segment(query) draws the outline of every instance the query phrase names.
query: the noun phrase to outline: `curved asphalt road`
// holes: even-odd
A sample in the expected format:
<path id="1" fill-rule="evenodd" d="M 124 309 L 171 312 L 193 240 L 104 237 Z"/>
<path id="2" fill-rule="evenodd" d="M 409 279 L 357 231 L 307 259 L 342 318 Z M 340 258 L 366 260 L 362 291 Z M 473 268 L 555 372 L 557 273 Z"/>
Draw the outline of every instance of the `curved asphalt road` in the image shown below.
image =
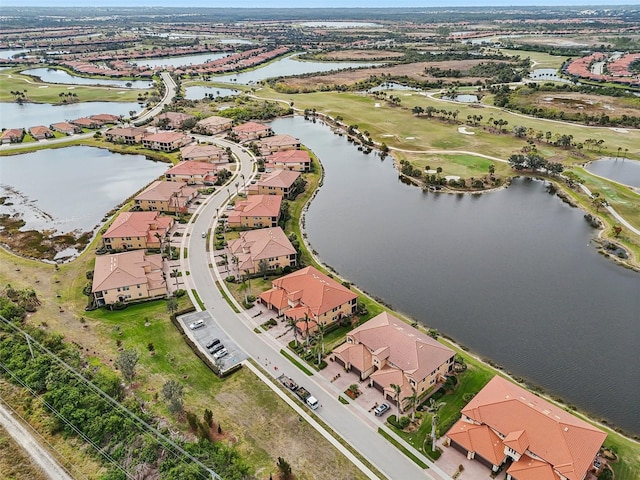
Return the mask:
<path id="1" fill-rule="evenodd" d="M 212 251 L 207 253 L 202 233 L 215 225 L 216 207 L 222 213 L 236 182 L 242 183 L 241 174 L 245 176 L 245 182 L 249 183 L 253 170 L 253 159 L 244 149 L 233 143 L 215 139 L 223 147 L 229 146 L 240 160 L 240 168 L 233 179 L 228 183 L 229 187 L 221 187 L 198 209 L 182 241 L 182 247 L 188 248 L 188 258 L 183 261 L 181 266 L 187 290 L 192 295 L 191 288 L 196 289 L 209 314 L 236 344 L 259 363 L 270 362 L 268 368 L 270 374 L 275 377 L 283 373 L 291 377 L 297 383 L 309 389 L 322 405 L 315 413 L 333 430 L 340 435 L 388 478 L 399 479 L 412 479 L 429 478 L 438 479 L 451 478 L 433 463 L 428 470 L 423 470 L 377 433 L 378 424 L 367 419 L 359 407 L 342 405 L 326 379 L 319 375 L 308 377 L 286 359 L 279 354 L 281 345 L 269 335 L 258 335 L 253 331 L 254 325 L 246 313 L 236 314 L 222 296 L 215 284 L 216 280 L 222 281 L 215 268 L 210 268 Z M 209 241 L 213 242 L 214 236 L 210 234 Z M 192 297 L 193 304 L 198 304 Z"/>

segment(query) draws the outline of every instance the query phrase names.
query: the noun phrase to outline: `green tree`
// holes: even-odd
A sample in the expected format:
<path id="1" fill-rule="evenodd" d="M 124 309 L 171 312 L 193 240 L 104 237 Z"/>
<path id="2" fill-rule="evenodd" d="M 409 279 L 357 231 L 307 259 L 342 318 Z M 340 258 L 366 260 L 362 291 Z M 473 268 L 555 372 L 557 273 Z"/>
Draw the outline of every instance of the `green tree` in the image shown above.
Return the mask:
<path id="1" fill-rule="evenodd" d="M 167 300 L 166 306 L 167 312 L 171 315 L 175 313 L 178 309 L 178 302 L 176 297 L 174 296 L 170 296 Z"/>
<path id="2" fill-rule="evenodd" d="M 135 369 L 137 364 L 139 360 L 139 356 L 138 352 L 134 349 L 128 349 L 121 352 L 115 362 L 115 366 L 120 370 L 125 381 L 130 383 L 133 379 L 135 375 Z"/>
<path id="3" fill-rule="evenodd" d="M 258 269 L 260 273 L 263 277 L 266 280 L 269 269 L 269 262 L 265 259 L 261 259 L 258 263 Z"/>
<path id="4" fill-rule="evenodd" d="M 416 389 L 412 385 L 412 395 L 408 396 L 403 399 L 403 402 L 407 402 L 408 406 L 410 407 L 412 411 L 411 416 L 411 422 L 415 421 L 415 414 L 417 406 L 418 400 L 418 395 Z"/>
<path id="5" fill-rule="evenodd" d="M 165 383 L 162 388 L 162 394 L 163 398 L 168 404 L 168 408 L 170 412 L 175 414 L 181 412 L 183 409 L 183 386 L 175 380 L 171 379 L 166 382 Z"/>
<path id="6" fill-rule="evenodd" d="M 390 384 L 391 387 L 394 391 L 394 398 L 396 402 L 397 406 L 398 416 L 397 414 L 397 418 L 399 421 L 401 414 L 401 406 L 400 402 L 401 386 L 396 384 Z"/>
<path id="7" fill-rule="evenodd" d="M 430 398 L 427 405 L 426 409 L 432 416 L 431 444 L 432 452 L 434 452 L 436 447 L 436 430 L 438 418 L 437 414 L 438 410 L 444 406 L 446 402 L 438 402 L 432 398 Z"/>

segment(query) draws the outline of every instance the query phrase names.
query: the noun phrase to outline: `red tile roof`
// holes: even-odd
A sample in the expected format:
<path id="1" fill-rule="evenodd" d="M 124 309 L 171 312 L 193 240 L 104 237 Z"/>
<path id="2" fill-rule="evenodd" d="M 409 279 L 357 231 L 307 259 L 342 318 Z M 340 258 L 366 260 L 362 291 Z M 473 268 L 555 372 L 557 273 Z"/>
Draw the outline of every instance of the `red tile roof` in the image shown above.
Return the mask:
<path id="1" fill-rule="evenodd" d="M 155 212 L 123 212 L 118 216 L 103 235 L 103 238 L 143 237 L 154 241 L 152 233 L 158 231 L 164 232 L 173 224 L 174 220 L 172 217 L 165 217 L 154 211 Z"/>

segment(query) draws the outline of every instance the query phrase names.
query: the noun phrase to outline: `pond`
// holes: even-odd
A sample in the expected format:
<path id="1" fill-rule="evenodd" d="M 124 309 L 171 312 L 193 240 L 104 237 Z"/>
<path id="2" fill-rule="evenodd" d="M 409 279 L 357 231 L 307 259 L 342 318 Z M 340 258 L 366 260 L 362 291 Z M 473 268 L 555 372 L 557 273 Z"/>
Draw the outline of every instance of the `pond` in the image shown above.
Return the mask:
<path id="1" fill-rule="evenodd" d="M 9 59 L 18 54 L 27 52 L 30 50 L 24 49 L 2 49 L 4 50 L 0 50 L 0 58 Z"/>
<path id="2" fill-rule="evenodd" d="M 16 103 L 0 103 L 0 108 L 2 112 L 0 116 L 0 128 L 27 128 L 38 125 L 48 126 L 53 123 L 65 121 L 102 113 L 128 117 L 130 111 L 140 112 L 141 108 L 137 103 L 125 102 L 80 102 L 78 103 L 58 105 L 46 104 L 26 103 L 21 105 Z"/>
<path id="3" fill-rule="evenodd" d="M 75 146 L 66 148 L 42 150 L 24 154 L 0 157 L 0 170 L 2 174 L 0 196 L 5 198 L 4 204 L 0 206 L 0 213 L 12 215 L 18 213 L 27 224 L 21 230 L 54 230 L 60 233 L 76 231 L 85 232 L 94 230 L 100 225 L 105 214 L 166 171 L 169 164 L 148 160 L 144 155 L 124 155 L 93 147 Z"/>
<path id="4" fill-rule="evenodd" d="M 352 68 L 358 68 L 378 65 L 381 63 L 353 62 L 327 62 L 305 61 L 296 60 L 290 56 L 275 61 L 253 70 L 240 73 L 217 76 L 212 76 L 211 80 L 217 82 L 230 82 L 242 84 L 256 83 L 267 78 L 322 72 Z"/>
<path id="5" fill-rule="evenodd" d="M 207 53 L 182 56 L 178 56 L 159 58 L 145 58 L 133 59 L 128 62 L 140 66 L 146 65 L 152 68 L 156 67 L 171 66 L 176 67 L 202 64 L 228 56 L 228 53 L 216 53 L 211 52 Z"/>
<path id="6" fill-rule="evenodd" d="M 414 87 L 408 86 L 393 82 L 388 82 L 372 88 L 367 91 L 370 92 L 393 90 L 398 90 L 415 91 L 420 90 Z"/>
<path id="7" fill-rule="evenodd" d="M 558 70 L 553 68 L 540 68 L 538 69 L 533 69 L 527 78 L 537 80 L 542 80 L 557 81 L 561 82 L 570 83 L 567 79 L 563 78 L 558 75 Z"/>
<path id="8" fill-rule="evenodd" d="M 640 392 L 640 356 L 633 354 L 639 346 L 640 274 L 623 268 L 599 254 L 591 241 L 596 232 L 583 220 L 583 211 L 569 207 L 554 196 L 547 194 L 544 182 L 516 179 L 508 189 L 483 195 L 423 193 L 421 189 L 400 182 L 392 160 L 364 154 L 328 128 L 297 117 L 274 120 L 272 127 L 277 134 L 291 134 L 316 153 L 325 167 L 324 183 L 306 213 L 306 230 L 309 242 L 324 262 L 369 293 L 385 300 L 395 309 L 457 340 L 481 357 L 491 359 L 515 375 L 520 376 L 592 414 L 598 419 L 604 418 L 629 431 L 640 434 L 640 410 L 636 407 Z"/>
<path id="9" fill-rule="evenodd" d="M 143 81 L 137 80 L 127 81 L 129 80 L 119 80 L 92 78 L 87 78 L 71 75 L 63 70 L 47 68 L 39 68 L 21 71 L 22 74 L 29 75 L 40 78 L 41 81 L 45 83 L 76 85 L 89 85 L 112 86 L 125 88 L 144 89 L 153 88 L 153 82 L 148 80 Z M 128 82 L 131 86 L 127 87 Z"/>
<path id="10" fill-rule="evenodd" d="M 640 188 L 640 161 L 635 160 L 625 159 L 622 155 L 618 157 L 606 157 L 593 162 L 587 165 L 586 170 L 595 174 L 625 185 Z"/>
<path id="11" fill-rule="evenodd" d="M 223 97 L 237 95 L 242 92 L 238 90 L 226 88 L 209 87 L 201 86 L 191 86 L 185 88 L 185 98 L 189 100 L 198 100 L 202 99 L 207 96 L 212 95 L 214 98 L 219 97 Z"/>

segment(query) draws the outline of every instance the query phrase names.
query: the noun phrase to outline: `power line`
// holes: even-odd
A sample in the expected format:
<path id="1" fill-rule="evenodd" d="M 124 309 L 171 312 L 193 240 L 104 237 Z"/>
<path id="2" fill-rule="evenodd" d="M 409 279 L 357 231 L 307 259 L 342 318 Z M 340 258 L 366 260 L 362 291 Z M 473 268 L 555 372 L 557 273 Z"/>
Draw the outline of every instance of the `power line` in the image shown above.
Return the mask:
<path id="1" fill-rule="evenodd" d="M 224 480 L 213 470 L 207 466 L 153 426 L 148 423 L 90 381 L 66 362 L 32 337 L 25 331 L 2 316 L 0 316 L 0 320 L 8 326 L 21 334 L 27 338 L 29 342 L 43 351 L 56 360 L 71 373 L 83 382 L 95 392 L 117 408 L 125 413 L 130 417 L 155 435 L 160 443 L 179 459 L 176 451 L 209 473 L 214 480 Z"/>

